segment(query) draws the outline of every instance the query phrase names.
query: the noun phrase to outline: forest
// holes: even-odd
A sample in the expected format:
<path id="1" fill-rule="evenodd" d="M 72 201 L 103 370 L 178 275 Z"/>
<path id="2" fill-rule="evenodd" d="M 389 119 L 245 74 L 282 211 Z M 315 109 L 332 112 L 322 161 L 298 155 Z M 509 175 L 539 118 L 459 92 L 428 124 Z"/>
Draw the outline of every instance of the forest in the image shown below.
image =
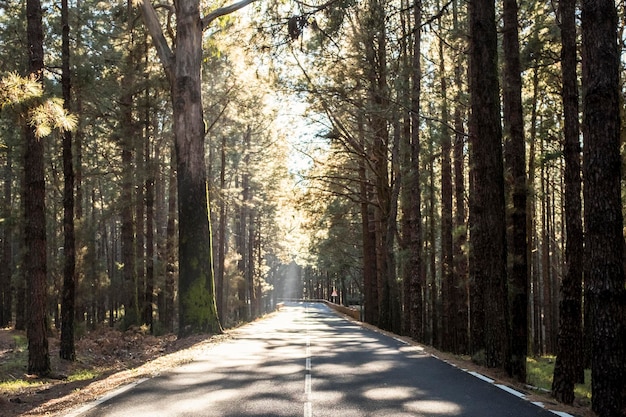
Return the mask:
<path id="1" fill-rule="evenodd" d="M 608 0 L 539 2 L 508 0 L 335 0 L 307 2 L 298 0 L 219 2 L 192 0 L 165 1 L 5 0 L 0 5 L 0 327 L 28 331 L 28 373 L 45 376 L 51 372 L 47 337 L 60 337 L 62 359 L 76 360 L 75 339 L 104 325 L 123 331 L 143 326 L 152 334 L 215 334 L 273 310 L 283 299 L 323 299 L 360 309 L 362 321 L 502 371 L 525 383 L 528 357 L 556 357 L 551 393 L 560 403 L 572 404 L 575 386 L 591 368 L 592 410 L 601 417 L 626 416 L 626 282 L 624 271 L 623 173 L 625 93 L 626 8 Z"/>

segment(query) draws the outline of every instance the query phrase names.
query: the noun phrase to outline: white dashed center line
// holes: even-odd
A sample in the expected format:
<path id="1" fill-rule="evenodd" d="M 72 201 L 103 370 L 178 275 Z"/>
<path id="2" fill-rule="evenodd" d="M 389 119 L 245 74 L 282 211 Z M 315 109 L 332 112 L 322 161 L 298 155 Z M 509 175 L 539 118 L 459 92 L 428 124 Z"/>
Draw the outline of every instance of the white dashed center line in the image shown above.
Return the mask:
<path id="1" fill-rule="evenodd" d="M 305 308 L 306 324 L 306 337 L 305 360 L 305 384 L 304 391 L 305 395 L 304 410 L 304 417 L 312 417 L 311 388 L 312 379 L 311 372 L 311 359 L 310 338 L 309 334 L 308 304 Z"/>

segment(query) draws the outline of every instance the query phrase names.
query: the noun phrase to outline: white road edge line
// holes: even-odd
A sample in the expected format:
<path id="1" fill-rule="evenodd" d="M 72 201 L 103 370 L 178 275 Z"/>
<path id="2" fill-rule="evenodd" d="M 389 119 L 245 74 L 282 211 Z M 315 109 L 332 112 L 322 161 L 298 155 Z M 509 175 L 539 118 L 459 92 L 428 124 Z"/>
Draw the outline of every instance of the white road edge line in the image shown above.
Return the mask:
<path id="1" fill-rule="evenodd" d="M 114 397 L 123 393 L 133 388 L 149 379 L 150 378 L 143 378 L 131 383 L 126 385 L 116 390 L 111 392 L 96 400 L 73 411 L 64 417 L 76 417 L 90 410 Z"/>
<path id="2" fill-rule="evenodd" d="M 493 384 L 497 387 L 519 398 L 523 398 L 522 399 L 526 397 L 525 394 L 522 393 L 514 389 L 502 384 Z"/>

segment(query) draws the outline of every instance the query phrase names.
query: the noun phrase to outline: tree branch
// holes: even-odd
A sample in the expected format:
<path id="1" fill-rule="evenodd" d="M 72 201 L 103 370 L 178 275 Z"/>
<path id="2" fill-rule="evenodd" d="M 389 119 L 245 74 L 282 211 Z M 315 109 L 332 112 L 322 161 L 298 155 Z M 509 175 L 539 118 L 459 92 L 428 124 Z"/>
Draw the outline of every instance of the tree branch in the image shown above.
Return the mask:
<path id="1" fill-rule="evenodd" d="M 169 80 L 172 80 L 173 53 L 163 33 L 162 27 L 155 10 L 154 6 L 150 0 L 144 0 L 138 3 L 147 29 L 150 34 L 160 60 L 164 68 L 166 74 Z"/>
<path id="2" fill-rule="evenodd" d="M 236 11 L 250 4 L 256 0 L 242 0 L 231 5 L 222 7 L 215 10 L 206 15 L 202 20 L 202 29 L 203 31 L 216 19 L 222 16 L 227 15 Z"/>

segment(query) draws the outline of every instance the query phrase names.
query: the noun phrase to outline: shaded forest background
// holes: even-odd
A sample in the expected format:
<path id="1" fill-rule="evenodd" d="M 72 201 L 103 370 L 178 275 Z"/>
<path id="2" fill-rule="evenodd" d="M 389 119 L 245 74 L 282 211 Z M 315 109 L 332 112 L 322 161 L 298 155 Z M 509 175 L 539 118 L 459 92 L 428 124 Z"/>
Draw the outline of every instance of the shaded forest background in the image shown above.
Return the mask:
<path id="1" fill-rule="evenodd" d="M 600 415 L 623 415 L 626 390 L 620 376 L 626 366 L 623 264 L 608 278 L 599 303 L 617 299 L 607 321 L 592 321 L 596 264 L 591 242 L 595 218 L 585 216 L 601 201 L 612 201 L 604 194 L 583 194 L 583 173 L 594 173 L 593 161 L 582 159 L 583 132 L 593 125 L 581 125 L 591 76 L 582 69 L 596 58 L 581 45 L 586 30 L 575 2 L 488 2 L 381 0 L 333 0 L 322 4 L 255 2 L 236 13 L 219 17 L 203 32 L 202 76 L 206 169 L 212 237 L 215 304 L 222 326 L 229 327 L 261 315 L 283 298 L 321 298 L 361 307 L 364 321 L 451 352 L 470 355 L 477 363 L 502 368 L 522 381 L 526 379 L 526 356 L 557 355 L 554 395 L 571 404 L 574 384 L 594 362 L 594 346 L 605 345 L 607 333 L 617 360 L 609 371 L 596 361 L 595 410 Z M 3 78 L 0 120 L 0 161 L 3 181 L 0 204 L 0 325 L 26 329 L 29 316 L 30 264 L 32 256 L 23 244 L 28 233 L 27 187 L 30 175 L 24 131 L 40 126 L 45 184 L 46 326 L 60 328 L 66 274 L 67 162 L 62 153 L 71 143 L 75 236 L 75 335 L 106 325 L 124 329 L 145 324 L 155 334 L 178 332 L 178 203 L 170 87 L 138 8 L 129 2 L 79 0 L 68 3 L 42 2 L 44 40 L 43 97 L 65 97 L 66 109 L 76 120 L 49 125 L 32 111 L 33 102 L 12 99 L 11 88 L 31 89 L 10 77 L 29 74 L 26 1 L 5 1 L 0 8 L 0 74 Z M 582 8 L 602 5 L 614 26 L 607 31 L 615 66 L 614 106 L 604 112 L 617 111 L 616 148 L 602 155 L 623 161 L 623 57 L 626 14 L 611 2 L 583 2 Z M 175 41 L 175 6 L 155 5 L 167 40 Z M 622 241 L 621 211 L 610 228 Z M 63 88 L 63 74 L 71 73 L 71 97 Z M 200 4 L 206 14 L 221 5 Z M 479 32 L 485 13 L 489 31 Z M 622 175 L 612 164 L 608 174 Z M 51 119 L 66 120 L 63 111 Z"/>

